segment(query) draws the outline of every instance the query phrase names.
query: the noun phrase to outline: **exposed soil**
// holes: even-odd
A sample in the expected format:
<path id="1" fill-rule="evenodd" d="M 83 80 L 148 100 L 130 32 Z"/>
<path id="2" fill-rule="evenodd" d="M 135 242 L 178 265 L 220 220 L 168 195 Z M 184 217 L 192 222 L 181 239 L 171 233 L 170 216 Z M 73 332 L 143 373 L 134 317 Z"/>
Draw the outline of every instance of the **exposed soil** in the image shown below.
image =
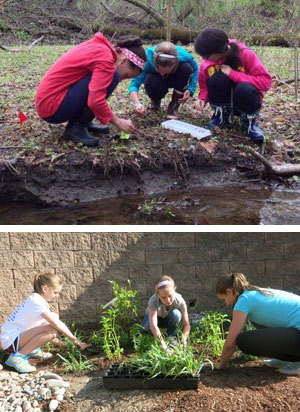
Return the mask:
<path id="1" fill-rule="evenodd" d="M 180 391 L 152 390 L 107 390 L 103 388 L 102 381 L 103 371 L 96 371 L 85 373 L 75 373 L 64 378 L 71 383 L 70 390 L 71 396 L 62 403 L 59 412 L 88 412 L 92 411 L 107 412 L 122 412 L 126 411 L 135 412 L 180 412 L 184 411 L 189 412 L 195 411 L 236 412 L 269 411 L 267 412 L 291 411 L 295 412 L 300 410 L 300 396 L 299 377 L 283 375 L 263 365 L 262 359 L 258 360 L 245 362 L 237 360 L 232 361 L 229 369 L 225 371 L 213 371 L 207 370 L 201 373 L 201 380 L 197 390 Z"/>

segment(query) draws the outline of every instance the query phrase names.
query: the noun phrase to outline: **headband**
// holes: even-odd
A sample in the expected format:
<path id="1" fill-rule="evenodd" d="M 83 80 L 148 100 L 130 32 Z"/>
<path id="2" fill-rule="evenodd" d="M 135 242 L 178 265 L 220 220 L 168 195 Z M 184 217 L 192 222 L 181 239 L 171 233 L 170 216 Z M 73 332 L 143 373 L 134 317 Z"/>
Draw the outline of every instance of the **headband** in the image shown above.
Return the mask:
<path id="1" fill-rule="evenodd" d="M 177 56 L 176 56 L 169 54 L 162 53 L 158 53 L 157 56 L 158 57 L 160 57 L 170 59 L 178 59 Z"/>
<path id="2" fill-rule="evenodd" d="M 136 54 L 130 50 L 126 48 L 120 48 L 120 51 L 134 64 L 142 70 L 143 70 L 145 65 L 145 61 Z"/>
<path id="3" fill-rule="evenodd" d="M 164 281 L 162 281 L 158 283 L 155 287 L 156 290 L 163 286 L 169 285 L 174 286 L 174 283 L 172 281 L 166 280 Z"/>

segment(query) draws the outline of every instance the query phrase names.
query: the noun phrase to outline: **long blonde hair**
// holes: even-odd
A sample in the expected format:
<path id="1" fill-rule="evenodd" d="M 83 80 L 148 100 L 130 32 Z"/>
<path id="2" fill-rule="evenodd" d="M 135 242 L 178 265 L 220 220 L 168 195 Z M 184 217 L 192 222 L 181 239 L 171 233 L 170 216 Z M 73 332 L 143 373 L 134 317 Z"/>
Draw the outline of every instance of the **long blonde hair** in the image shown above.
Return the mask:
<path id="1" fill-rule="evenodd" d="M 174 44 L 170 42 L 165 41 L 160 43 L 155 47 L 154 58 L 154 64 L 156 69 L 158 65 L 159 66 L 164 67 L 169 67 L 174 66 L 174 70 L 177 68 L 179 63 L 178 58 L 178 53 L 176 48 Z"/>
<path id="2" fill-rule="evenodd" d="M 221 276 L 218 280 L 216 286 L 216 294 L 226 294 L 226 289 L 231 289 L 235 294 L 237 299 L 245 290 L 255 290 L 267 296 L 271 296 L 271 292 L 267 292 L 256 286 L 249 283 L 246 278 L 242 273 L 238 273 L 230 274 L 232 273 Z"/>
<path id="3" fill-rule="evenodd" d="M 43 295 L 43 293 L 42 286 L 47 286 L 51 288 L 55 287 L 62 284 L 62 282 L 59 277 L 55 274 L 51 273 L 45 273 L 43 274 L 36 274 L 34 277 L 33 285 L 34 289 L 34 292 L 38 293 L 42 295 Z"/>

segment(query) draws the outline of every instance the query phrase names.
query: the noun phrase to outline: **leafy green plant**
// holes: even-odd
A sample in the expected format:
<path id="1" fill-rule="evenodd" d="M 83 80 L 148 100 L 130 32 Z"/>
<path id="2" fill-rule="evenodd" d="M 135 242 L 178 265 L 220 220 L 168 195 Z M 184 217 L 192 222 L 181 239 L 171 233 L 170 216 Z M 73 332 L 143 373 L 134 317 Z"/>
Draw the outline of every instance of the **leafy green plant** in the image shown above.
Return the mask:
<path id="1" fill-rule="evenodd" d="M 227 315 L 217 312 L 211 312 L 207 311 L 198 323 L 198 327 L 197 332 L 193 336 L 196 343 L 206 343 L 209 351 L 215 357 L 220 356 L 224 345 L 227 333 L 224 329 L 224 324 L 231 322 Z M 201 336 L 197 337 L 198 332 Z"/>
<path id="2" fill-rule="evenodd" d="M 188 345 L 183 347 L 179 345 L 169 345 L 169 351 L 162 350 L 157 339 L 155 340 L 150 349 L 143 354 L 131 360 L 130 364 L 136 371 L 144 374 L 147 378 L 152 379 L 160 375 L 176 377 L 183 375 L 195 376 L 201 372 L 204 362 L 209 362 L 213 368 L 213 366 L 210 360 L 204 358 L 203 354 L 206 348 L 204 350 L 198 357 L 195 357 L 192 346 Z"/>
<path id="3" fill-rule="evenodd" d="M 134 291 L 126 288 L 127 287 L 121 287 L 114 281 L 108 281 L 112 286 L 115 297 L 111 306 L 105 309 L 101 318 L 103 342 L 103 349 L 107 357 L 111 360 L 119 360 L 123 352 L 122 346 L 126 345 L 129 342 L 130 330 L 137 316 L 138 302 L 135 298 L 138 291 Z M 131 286 L 130 280 L 128 282 L 129 286 Z"/>
<path id="4" fill-rule="evenodd" d="M 72 341 L 68 338 L 64 338 L 64 343 L 66 344 L 66 348 L 63 349 L 62 353 L 57 353 L 58 359 L 55 363 L 55 365 L 63 365 L 65 372 L 85 370 L 86 369 L 91 370 L 94 368 L 94 364 L 90 361 L 88 359 Z M 80 337 L 75 335 L 78 339 Z"/>

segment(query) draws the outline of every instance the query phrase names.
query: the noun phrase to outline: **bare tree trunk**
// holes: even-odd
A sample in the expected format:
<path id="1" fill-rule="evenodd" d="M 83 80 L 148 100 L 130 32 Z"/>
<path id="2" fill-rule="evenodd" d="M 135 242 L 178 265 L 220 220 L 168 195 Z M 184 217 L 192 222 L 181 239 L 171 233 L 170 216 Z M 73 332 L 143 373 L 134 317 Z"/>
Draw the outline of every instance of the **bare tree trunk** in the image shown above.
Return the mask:
<path id="1" fill-rule="evenodd" d="M 166 39 L 167 41 L 171 41 L 171 35 L 172 29 L 171 25 L 172 11 L 172 5 L 173 1 L 172 0 L 168 0 L 167 9 L 167 17 L 166 34 Z"/>

